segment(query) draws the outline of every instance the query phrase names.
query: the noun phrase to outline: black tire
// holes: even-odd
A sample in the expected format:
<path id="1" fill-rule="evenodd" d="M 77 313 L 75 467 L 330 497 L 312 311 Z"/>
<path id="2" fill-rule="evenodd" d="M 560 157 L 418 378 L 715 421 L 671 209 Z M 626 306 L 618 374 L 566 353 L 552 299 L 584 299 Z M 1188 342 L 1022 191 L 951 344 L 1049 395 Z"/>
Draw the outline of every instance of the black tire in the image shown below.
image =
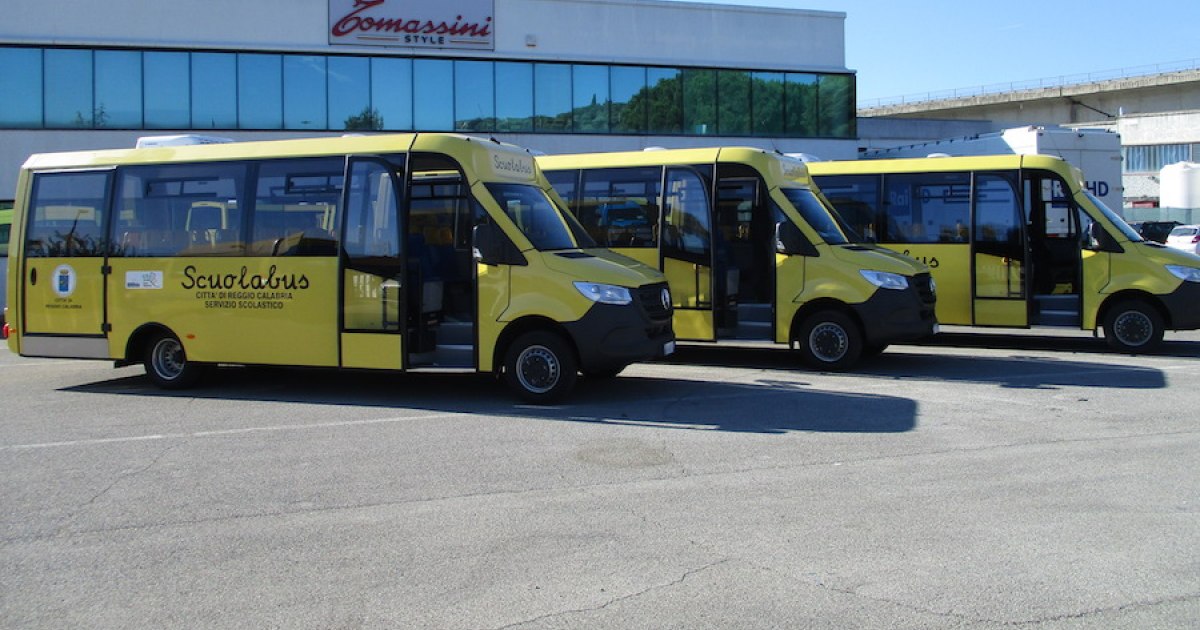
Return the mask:
<path id="1" fill-rule="evenodd" d="M 153 383 L 160 388 L 173 390 L 184 389 L 194 386 L 202 377 L 206 366 L 188 361 L 182 345 L 176 337 L 169 333 L 162 333 L 152 339 L 146 348 L 144 363 L 146 374 Z"/>
<path id="2" fill-rule="evenodd" d="M 1164 322 L 1162 317 L 1154 307 L 1142 300 L 1124 300 L 1113 305 L 1106 313 L 1103 324 L 1106 342 L 1116 351 L 1135 354 L 1154 351 L 1161 344 L 1164 334 Z"/>
<path id="3" fill-rule="evenodd" d="M 807 317 L 800 326 L 796 340 L 804 363 L 813 370 L 844 371 L 854 365 L 863 353 L 863 336 L 857 324 L 846 314 L 832 309 L 815 313 Z"/>
<path id="4" fill-rule="evenodd" d="M 504 381 L 521 399 L 534 404 L 552 404 L 561 400 L 571 391 L 577 379 L 577 362 L 572 348 L 560 335 L 546 331 L 531 331 L 523 334 L 516 338 L 508 348 L 504 360 Z"/>
<path id="5" fill-rule="evenodd" d="M 583 371 L 583 373 L 586 378 L 593 380 L 609 380 L 617 377 L 628 366 L 623 365 L 618 367 L 598 370 Z"/>

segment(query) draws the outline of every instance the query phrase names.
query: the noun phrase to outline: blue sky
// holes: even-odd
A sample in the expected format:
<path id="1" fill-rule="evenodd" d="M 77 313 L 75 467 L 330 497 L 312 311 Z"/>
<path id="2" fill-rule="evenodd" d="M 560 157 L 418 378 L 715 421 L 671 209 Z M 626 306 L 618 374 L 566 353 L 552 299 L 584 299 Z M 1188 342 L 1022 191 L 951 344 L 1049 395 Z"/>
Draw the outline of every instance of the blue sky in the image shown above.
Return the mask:
<path id="1" fill-rule="evenodd" d="M 1130 69 L 1140 74 L 1158 64 L 1177 69 L 1184 61 L 1200 67 L 1200 0 L 1124 0 L 1008 0 L 1001 2 L 958 0 L 693 0 L 703 2 L 839 11 L 847 14 L 845 25 L 847 67 L 857 71 L 859 104 L 868 105 L 879 98 L 888 101 L 895 97 L 1063 77 L 1070 78 L 1093 73 L 1111 76 L 1110 70 Z"/>

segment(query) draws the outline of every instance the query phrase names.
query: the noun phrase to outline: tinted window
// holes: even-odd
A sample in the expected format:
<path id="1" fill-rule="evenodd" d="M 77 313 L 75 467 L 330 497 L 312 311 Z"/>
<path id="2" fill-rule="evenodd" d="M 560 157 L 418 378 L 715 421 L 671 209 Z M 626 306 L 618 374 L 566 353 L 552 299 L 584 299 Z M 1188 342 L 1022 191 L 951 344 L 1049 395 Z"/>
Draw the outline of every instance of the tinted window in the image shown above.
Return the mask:
<path id="1" fill-rule="evenodd" d="M 44 64 L 44 84 L 45 122 L 48 127 L 69 128 L 92 128 L 96 113 L 92 100 L 93 90 L 92 51 L 76 50 L 52 50 L 45 51 Z"/>
<path id="2" fill-rule="evenodd" d="M 807 224 L 815 230 L 826 243 L 833 245 L 847 243 L 848 239 L 842 231 L 834 217 L 813 192 L 807 189 L 787 188 L 782 191 Z"/>
<path id="3" fill-rule="evenodd" d="M 142 54 L 134 51 L 102 51 L 95 52 L 95 99 L 94 126 L 98 128 L 106 127 L 119 128 L 140 128 L 143 124 L 142 108 L 143 102 Z"/>
<path id="4" fill-rule="evenodd" d="M 146 129 L 177 129 L 188 128 L 190 119 L 189 106 L 190 66 L 188 53 L 176 52 L 148 52 L 143 55 L 145 86 L 144 94 L 145 104 L 144 116 Z"/>
<path id="5" fill-rule="evenodd" d="M 490 62 L 468 61 L 454 61 L 455 97 L 455 129 L 461 131 L 490 131 L 496 128 L 495 113 L 494 65 Z"/>
<path id="6" fill-rule="evenodd" d="M 371 61 L 371 110 L 377 118 L 368 129 L 400 130 L 412 130 L 413 126 L 412 59 L 396 59 L 374 58 Z"/>
<path id="7" fill-rule="evenodd" d="M 454 97 L 453 62 L 449 60 L 417 59 L 413 61 L 413 84 L 420 88 L 413 91 L 413 128 L 420 131 L 449 131 L 454 129 Z"/>
<path id="8" fill-rule="evenodd" d="M 647 72 L 645 68 L 615 66 L 610 69 L 611 83 L 611 128 L 613 133 L 644 133 L 648 127 L 646 117 L 648 102 L 646 95 Z"/>
<path id="9" fill-rule="evenodd" d="M 858 236 L 867 242 L 888 242 L 886 233 L 883 239 L 878 238 L 876 232 L 876 221 L 879 214 L 879 190 L 881 177 L 877 175 L 846 175 L 813 177 L 820 190 L 835 208 L 840 216 Z"/>
<path id="10" fill-rule="evenodd" d="M 114 230 L 114 255 L 128 257 L 241 255 L 244 251 L 241 193 L 246 167 L 239 163 L 209 163 L 202 164 L 129 167 L 121 170 Z"/>
<path id="11" fill-rule="evenodd" d="M 80 257 L 103 256 L 107 249 L 107 240 L 104 236 L 107 196 L 110 173 L 105 172 L 36 174 L 34 177 L 30 217 L 26 238 L 26 251 L 29 256 L 46 257 Z"/>
<path id="12" fill-rule="evenodd" d="M 573 122 L 575 131 L 580 132 L 606 133 L 609 129 L 609 68 L 604 66 L 575 65 L 573 69 Z"/>
<path id="13" fill-rule="evenodd" d="M 4 69 L 0 74 L 0 94 L 9 95 L 21 95 L 20 98 L 0 98 L 0 126 L 11 128 L 37 128 L 42 126 L 43 106 L 42 94 L 43 76 L 42 58 L 43 52 L 39 49 L 29 49 L 14 48 L 0 50 L 0 68 Z"/>
<path id="14" fill-rule="evenodd" d="M 496 84 L 496 131 L 517 132 L 533 130 L 534 102 L 533 69 L 532 64 L 500 62 L 495 64 Z"/>
<path id="15" fill-rule="evenodd" d="M 341 57 L 329 57 L 328 62 L 329 108 L 328 116 L 330 129 L 361 130 L 378 130 L 383 128 L 378 110 L 371 107 L 370 60 L 365 58 Z"/>
<path id="16" fill-rule="evenodd" d="M 582 188 L 575 205 L 579 222 L 597 243 L 606 247 L 657 247 L 657 228 L 659 219 L 662 169 L 658 167 L 640 167 L 636 168 L 584 170 Z"/>
<path id="17" fill-rule="evenodd" d="M 535 64 L 535 131 L 571 131 L 571 81 L 570 66 L 555 64 Z"/>
<path id="18" fill-rule="evenodd" d="M 970 173 L 930 173 L 926 174 L 898 174 L 885 176 L 883 201 L 884 237 L 880 242 L 891 243 L 918 243 L 963 242 L 969 240 L 970 204 Z"/>
<path id="19" fill-rule="evenodd" d="M 282 59 L 281 55 L 257 54 L 239 54 L 237 61 L 238 69 L 237 78 L 238 126 L 243 129 L 279 129 L 283 127 Z"/>
<path id="20" fill-rule="evenodd" d="M 326 73 L 326 57 L 313 56 L 287 55 L 283 60 L 283 84 L 284 126 L 288 129 L 326 129 L 331 126 L 327 118 Z"/>
<path id="21" fill-rule="evenodd" d="M 336 229 L 343 182 L 344 161 L 341 157 L 300 160 L 280 160 L 261 163 L 258 172 L 252 226 L 250 255 L 284 256 L 299 255 L 303 256 L 332 255 L 337 252 Z"/>
<path id="22" fill-rule="evenodd" d="M 514 184 L 488 183 L 487 187 L 499 205 L 538 250 L 570 249 L 591 246 L 593 243 L 577 243 L 566 217 L 550 200 L 542 190 L 534 186 Z"/>
<path id="23" fill-rule="evenodd" d="M 237 127 L 237 76 L 236 55 L 224 53 L 192 53 L 192 77 L 191 92 L 192 114 L 192 127 L 196 129 L 231 129 Z"/>
<path id="24" fill-rule="evenodd" d="M 711 246 L 710 207 L 707 186 L 697 173 L 680 169 L 669 169 L 666 178 L 666 189 L 664 193 L 663 248 L 677 254 L 689 254 L 697 260 L 707 260 Z"/>
<path id="25" fill-rule="evenodd" d="M 975 233 L 974 237 L 977 242 L 992 242 L 1021 243 L 1021 231 L 1024 223 L 1020 200 L 1016 184 L 1009 176 L 1000 174 L 978 173 L 975 179 Z M 960 242 L 966 239 L 959 234 L 956 225 L 956 232 L 950 236 L 954 240 Z"/>

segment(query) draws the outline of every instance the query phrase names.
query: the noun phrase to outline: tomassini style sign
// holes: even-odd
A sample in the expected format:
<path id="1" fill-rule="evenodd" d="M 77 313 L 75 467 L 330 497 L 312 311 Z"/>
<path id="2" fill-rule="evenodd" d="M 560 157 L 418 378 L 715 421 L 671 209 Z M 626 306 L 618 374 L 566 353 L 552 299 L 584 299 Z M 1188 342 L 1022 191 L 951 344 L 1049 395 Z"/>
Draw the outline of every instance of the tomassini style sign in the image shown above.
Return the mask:
<path id="1" fill-rule="evenodd" d="M 451 48 L 493 50 L 494 0 L 329 0 L 329 40 L 330 44 L 392 46 L 423 48 Z"/>

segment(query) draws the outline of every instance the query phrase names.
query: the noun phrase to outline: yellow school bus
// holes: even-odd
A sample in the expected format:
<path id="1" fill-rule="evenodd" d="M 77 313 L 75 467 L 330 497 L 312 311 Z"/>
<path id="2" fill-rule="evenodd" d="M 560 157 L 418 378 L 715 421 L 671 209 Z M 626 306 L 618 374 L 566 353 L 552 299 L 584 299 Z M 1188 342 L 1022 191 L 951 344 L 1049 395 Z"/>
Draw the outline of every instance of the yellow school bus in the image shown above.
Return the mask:
<path id="1" fill-rule="evenodd" d="M 855 231 L 875 242 L 928 263 L 939 288 L 937 315 L 942 324 L 1002 327 L 1059 326 L 1103 331 L 1108 344 L 1122 352 L 1149 351 L 1161 342 L 1165 329 L 1190 330 L 1200 327 L 1200 258 L 1146 241 L 1085 188 L 1082 173 L 1060 158 L 1034 154 L 809 163 L 815 181 Z"/>
<path id="2" fill-rule="evenodd" d="M 548 156 L 537 157 L 543 171 L 579 221 L 597 242 L 665 272 L 674 298 L 674 325 L 678 339 L 698 341 L 772 341 L 798 349 L 805 363 L 815 369 L 849 369 L 861 356 L 881 352 L 888 344 L 928 336 L 936 330 L 934 288 L 925 265 L 881 248 L 852 244 L 829 207 L 814 190 L 803 161 L 754 148 L 730 147 Z"/>
<path id="3" fill-rule="evenodd" d="M 669 292 L 661 272 L 602 248 L 559 205 L 529 152 L 510 145 L 452 134 L 408 134 L 161 147 L 34 155 L 25 164 L 18 179 L 9 283 L 9 347 L 23 356 L 110 359 L 120 365 L 143 362 L 150 380 L 167 389 L 193 385 L 205 371 L 220 363 L 400 370 L 473 370 L 496 373 L 524 399 L 539 403 L 562 399 L 579 375 L 612 376 L 632 362 L 666 355 L 674 349 Z"/>

